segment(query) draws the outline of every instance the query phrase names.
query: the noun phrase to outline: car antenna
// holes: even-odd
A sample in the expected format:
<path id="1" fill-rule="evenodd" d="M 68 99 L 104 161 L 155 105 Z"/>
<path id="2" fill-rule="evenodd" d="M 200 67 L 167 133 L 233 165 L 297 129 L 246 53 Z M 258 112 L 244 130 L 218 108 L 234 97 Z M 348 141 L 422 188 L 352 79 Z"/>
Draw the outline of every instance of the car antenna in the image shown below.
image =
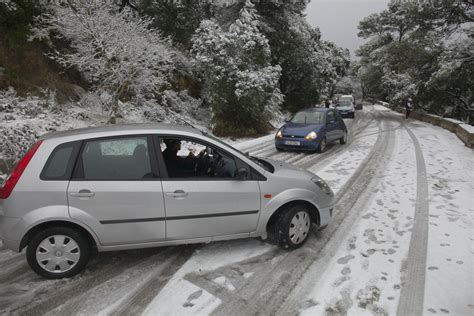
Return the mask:
<path id="1" fill-rule="evenodd" d="M 187 120 L 183 118 L 179 115 L 178 114 L 178 113 L 172 110 L 168 109 L 171 113 L 178 117 L 179 117 L 179 119 L 187 125 L 188 125 L 193 128 L 198 130 L 202 133 L 204 134 L 208 134 L 207 132 L 202 130 L 199 128 L 198 128 L 191 123 L 187 121 Z"/>

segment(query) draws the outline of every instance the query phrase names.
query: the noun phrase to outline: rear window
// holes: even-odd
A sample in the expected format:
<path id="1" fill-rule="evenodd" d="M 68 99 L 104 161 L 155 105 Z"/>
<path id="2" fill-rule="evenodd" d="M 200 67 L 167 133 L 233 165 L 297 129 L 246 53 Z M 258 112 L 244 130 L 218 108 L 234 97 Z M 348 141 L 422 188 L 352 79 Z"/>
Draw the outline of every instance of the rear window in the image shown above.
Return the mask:
<path id="1" fill-rule="evenodd" d="M 69 180 L 73 169 L 76 157 L 80 147 L 80 142 L 73 142 L 60 145 L 55 148 L 48 159 L 42 172 L 40 176 L 41 180 Z"/>

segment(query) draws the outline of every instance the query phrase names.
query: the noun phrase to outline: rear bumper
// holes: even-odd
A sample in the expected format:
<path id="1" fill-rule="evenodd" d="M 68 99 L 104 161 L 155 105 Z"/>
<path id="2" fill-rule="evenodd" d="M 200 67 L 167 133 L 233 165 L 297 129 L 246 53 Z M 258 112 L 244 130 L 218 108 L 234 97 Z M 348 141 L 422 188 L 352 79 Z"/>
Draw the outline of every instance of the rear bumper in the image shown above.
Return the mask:
<path id="1" fill-rule="evenodd" d="M 302 151 L 313 151 L 317 149 L 322 138 L 318 136 L 315 140 L 310 141 L 303 138 L 296 138 L 284 137 L 281 139 L 275 139 L 275 144 L 276 148 L 281 149 L 291 150 Z M 299 145 L 290 145 L 286 143 L 287 141 L 294 142 L 298 142 L 301 144 Z"/>
<path id="2" fill-rule="evenodd" d="M 18 252 L 20 251 L 20 245 L 21 239 L 17 238 L 19 229 L 19 226 L 21 222 L 21 218 L 15 218 L 3 216 L 0 216 L 0 238 L 2 241 L 5 248 Z"/>

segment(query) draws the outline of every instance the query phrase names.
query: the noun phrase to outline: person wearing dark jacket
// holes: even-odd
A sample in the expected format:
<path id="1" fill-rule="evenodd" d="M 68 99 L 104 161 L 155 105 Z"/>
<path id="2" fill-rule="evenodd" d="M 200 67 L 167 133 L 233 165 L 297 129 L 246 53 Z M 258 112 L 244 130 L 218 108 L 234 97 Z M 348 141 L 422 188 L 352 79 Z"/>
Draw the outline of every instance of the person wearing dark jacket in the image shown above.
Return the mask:
<path id="1" fill-rule="evenodd" d="M 330 107 L 331 101 L 330 103 L 329 99 L 326 99 L 325 102 L 325 107 L 328 108 Z"/>
<path id="2" fill-rule="evenodd" d="M 410 114 L 413 109 L 413 102 L 411 98 L 409 98 L 406 103 L 405 105 L 406 113 L 406 119 L 408 119 Z"/>

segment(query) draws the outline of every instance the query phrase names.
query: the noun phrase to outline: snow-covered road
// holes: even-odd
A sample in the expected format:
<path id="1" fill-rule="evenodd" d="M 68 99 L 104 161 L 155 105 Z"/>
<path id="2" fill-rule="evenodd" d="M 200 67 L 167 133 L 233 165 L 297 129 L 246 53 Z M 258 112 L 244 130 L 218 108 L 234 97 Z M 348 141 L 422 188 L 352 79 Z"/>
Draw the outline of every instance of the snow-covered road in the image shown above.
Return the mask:
<path id="1" fill-rule="evenodd" d="M 474 311 L 473 228 L 474 206 L 474 154 L 454 134 L 435 126 L 411 120 L 379 107 L 366 106 L 354 120 L 346 120 L 351 134 L 347 145 L 333 144 L 325 154 L 311 154 L 275 151 L 272 136 L 237 145 L 240 149 L 259 156 L 287 161 L 316 173 L 330 183 L 336 193 L 337 205 L 332 222 L 325 230 L 313 233 L 304 247 L 294 251 L 285 251 L 259 240 L 242 240 L 196 245 L 97 254 L 85 273 L 70 280 L 45 281 L 28 269 L 24 255 L 0 248 L 0 314 L 79 314 L 220 315 L 293 314 L 316 315 L 323 314 L 382 315 L 435 314 L 472 315 Z"/>

